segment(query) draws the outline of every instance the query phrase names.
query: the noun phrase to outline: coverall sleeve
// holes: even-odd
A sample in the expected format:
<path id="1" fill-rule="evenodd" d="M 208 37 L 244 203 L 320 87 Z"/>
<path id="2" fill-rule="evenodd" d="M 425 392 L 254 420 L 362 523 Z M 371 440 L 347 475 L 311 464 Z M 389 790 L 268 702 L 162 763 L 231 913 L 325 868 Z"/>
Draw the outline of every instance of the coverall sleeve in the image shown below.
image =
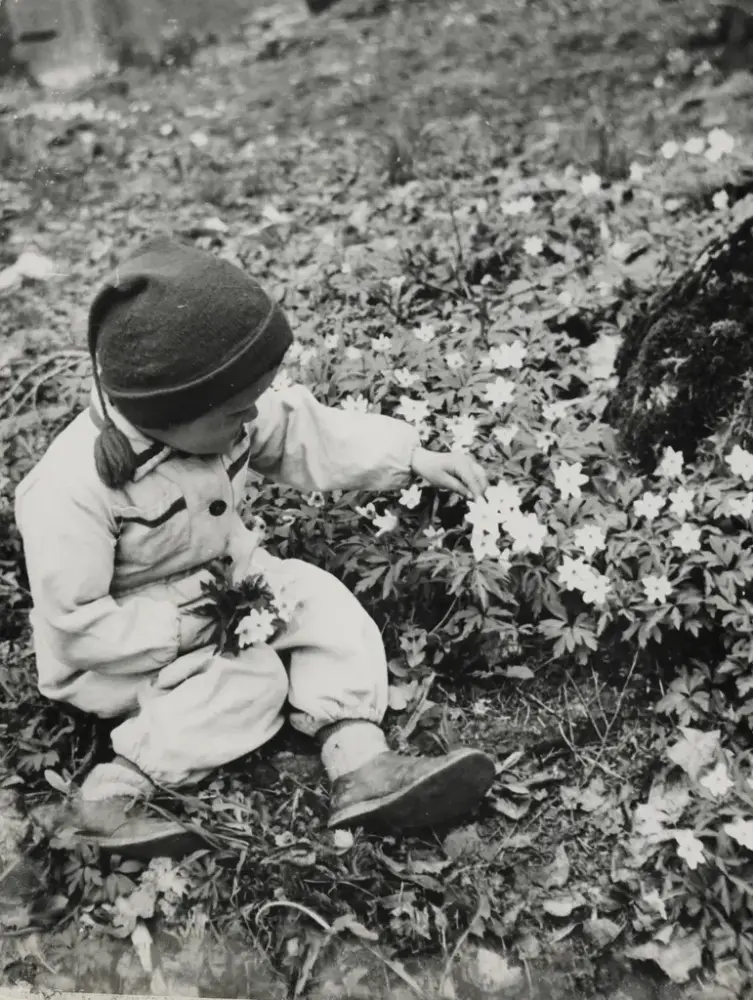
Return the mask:
<path id="1" fill-rule="evenodd" d="M 116 543 L 116 524 L 106 496 L 79 484 L 75 494 L 66 483 L 54 485 L 38 480 L 16 494 L 16 520 L 21 533 L 33 605 L 33 623 L 42 627 L 52 652 L 65 664 L 78 669 L 114 674 L 135 675 L 158 669 L 177 658 L 179 639 L 179 610 L 169 601 L 134 595 L 116 601 L 110 594 Z"/>
<path id="2" fill-rule="evenodd" d="M 258 402 L 258 416 L 249 427 L 251 437 L 250 468 L 278 482 L 304 490 L 327 491 L 337 489 L 389 490 L 407 485 L 411 477 L 411 456 L 420 443 L 418 432 L 408 423 L 385 415 L 349 412 L 320 404 L 306 387 L 295 385 L 285 390 L 265 393 Z"/>

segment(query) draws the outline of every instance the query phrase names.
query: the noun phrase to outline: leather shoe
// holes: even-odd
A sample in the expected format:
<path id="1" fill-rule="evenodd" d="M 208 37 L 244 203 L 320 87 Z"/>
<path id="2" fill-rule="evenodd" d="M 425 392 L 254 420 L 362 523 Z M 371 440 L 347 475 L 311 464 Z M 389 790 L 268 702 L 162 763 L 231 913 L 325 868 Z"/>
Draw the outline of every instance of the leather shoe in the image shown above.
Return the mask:
<path id="1" fill-rule="evenodd" d="M 458 749 L 444 756 L 435 758 L 405 756 L 393 751 L 381 753 L 356 770 L 335 780 L 332 789 L 332 812 L 328 824 L 330 828 L 342 826 L 375 826 L 401 830 L 435 826 L 457 820 L 473 810 L 479 803 L 493 783 L 496 774 L 494 760 L 482 751 L 471 749 Z"/>

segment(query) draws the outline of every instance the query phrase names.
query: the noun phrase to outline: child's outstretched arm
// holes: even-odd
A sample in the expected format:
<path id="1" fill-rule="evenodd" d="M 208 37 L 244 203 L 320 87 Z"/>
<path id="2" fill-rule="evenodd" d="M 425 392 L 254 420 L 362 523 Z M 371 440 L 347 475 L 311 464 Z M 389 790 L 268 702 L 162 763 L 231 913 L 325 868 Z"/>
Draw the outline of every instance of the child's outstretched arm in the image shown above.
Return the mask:
<path id="1" fill-rule="evenodd" d="M 319 403 L 305 386 L 296 385 L 279 392 L 271 391 L 264 394 L 258 402 L 258 416 L 250 426 L 251 440 L 249 467 L 279 482 L 304 490 L 362 489 L 377 490 L 393 489 L 406 485 L 412 474 L 412 457 L 419 445 L 419 436 L 415 428 L 406 422 L 383 415 L 348 412 Z"/>
<path id="2" fill-rule="evenodd" d="M 267 392 L 258 403 L 259 416 L 250 427 L 251 439 L 250 467 L 278 481 L 305 490 L 360 489 L 386 490 L 406 485 L 412 475 L 420 476 L 436 487 L 455 491 L 469 498 L 481 496 L 489 486 L 485 471 L 471 456 L 461 451 L 435 452 L 422 448 L 417 430 L 405 421 L 381 415 L 348 412 L 320 404 L 305 387 L 294 386 L 282 392 Z"/>
<path id="3" fill-rule="evenodd" d="M 131 595 L 117 602 L 110 594 L 113 575 L 116 528 L 104 491 L 73 482 L 63 471 L 54 481 L 38 479 L 22 486 L 16 494 L 16 519 L 22 538 L 33 604 L 32 619 L 33 629 L 53 657 L 67 668 L 107 673 L 140 674 L 158 669 L 177 657 L 180 638 L 180 611 L 171 601 Z"/>

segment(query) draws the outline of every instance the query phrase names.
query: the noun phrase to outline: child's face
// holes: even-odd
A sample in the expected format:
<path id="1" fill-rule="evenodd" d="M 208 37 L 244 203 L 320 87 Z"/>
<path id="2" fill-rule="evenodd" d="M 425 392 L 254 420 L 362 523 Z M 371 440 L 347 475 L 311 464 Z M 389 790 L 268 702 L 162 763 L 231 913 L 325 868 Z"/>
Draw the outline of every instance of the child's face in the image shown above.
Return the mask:
<path id="1" fill-rule="evenodd" d="M 256 403 L 274 380 L 279 368 L 275 368 L 247 389 L 223 404 L 213 407 L 210 412 L 188 423 L 173 425 L 167 428 L 156 430 L 140 428 L 149 436 L 179 451 L 199 455 L 218 454 L 228 450 L 239 435 L 243 426 L 255 419 L 258 413 Z"/>

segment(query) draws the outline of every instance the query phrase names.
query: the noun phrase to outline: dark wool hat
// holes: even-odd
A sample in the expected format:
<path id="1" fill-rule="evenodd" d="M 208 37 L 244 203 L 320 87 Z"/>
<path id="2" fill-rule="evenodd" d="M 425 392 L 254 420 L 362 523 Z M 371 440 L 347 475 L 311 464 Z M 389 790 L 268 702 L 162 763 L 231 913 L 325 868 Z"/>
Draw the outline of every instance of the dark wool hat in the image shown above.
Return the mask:
<path id="1" fill-rule="evenodd" d="M 294 337 L 282 309 L 254 280 L 234 265 L 211 254 L 162 237 L 146 244 L 114 271 L 93 302 L 89 316 L 88 345 L 101 389 L 129 421 L 146 428 L 157 428 L 193 420 L 241 392 L 281 362 Z"/>

